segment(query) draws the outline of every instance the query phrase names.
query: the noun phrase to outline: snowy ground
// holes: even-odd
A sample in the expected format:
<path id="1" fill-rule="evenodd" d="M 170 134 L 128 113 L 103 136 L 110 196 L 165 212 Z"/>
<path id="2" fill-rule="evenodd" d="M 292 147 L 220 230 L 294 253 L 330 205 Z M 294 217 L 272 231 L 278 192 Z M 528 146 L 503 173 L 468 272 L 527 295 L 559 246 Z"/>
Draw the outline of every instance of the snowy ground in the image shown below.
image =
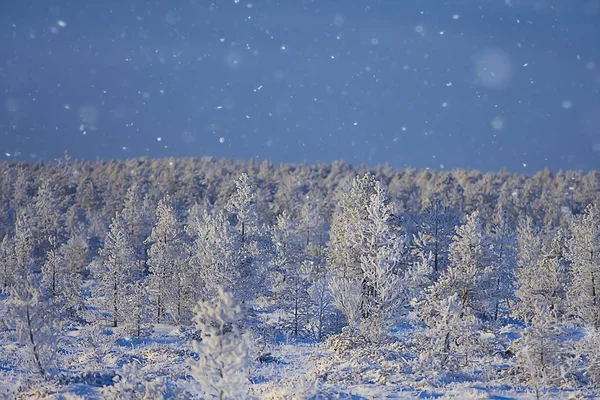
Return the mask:
<path id="1" fill-rule="evenodd" d="M 502 360 L 491 360 L 489 365 L 481 365 L 459 377 L 426 378 L 411 371 L 409 353 L 401 340 L 377 349 L 357 349 L 338 354 L 323 344 L 314 342 L 296 342 L 273 344 L 264 349 L 269 355 L 263 363 L 255 362 L 250 374 L 249 394 L 255 398 L 266 399 L 384 399 L 440 398 L 473 399 L 507 399 L 536 398 L 531 389 L 515 387 L 501 381 L 486 381 L 485 368 L 499 368 Z M 123 365 L 134 363 L 139 367 L 140 379 L 152 381 L 161 378 L 166 381 L 167 398 L 190 398 L 188 391 L 192 388 L 187 372 L 187 363 L 190 358 L 190 349 L 187 343 L 190 331 L 168 325 L 156 325 L 151 336 L 141 339 L 119 337 L 120 331 L 102 327 L 96 341 L 97 351 L 90 351 L 89 339 L 82 339 L 83 335 L 89 336 L 89 332 L 73 329 L 69 334 L 70 349 L 61 355 L 64 365 L 54 381 L 44 382 L 24 371 L 18 361 L 17 348 L 4 346 L 1 369 L 2 381 L 8 387 L 20 381 L 31 387 L 32 398 L 96 399 L 105 398 L 100 387 L 112 384 L 113 377 L 121 373 Z M 560 390 L 554 389 L 544 391 L 542 398 L 554 399 L 599 398 L 592 391 Z M 400 340 L 408 333 L 401 328 L 396 334 Z M 81 351 L 84 341 L 87 341 L 87 351 Z"/>

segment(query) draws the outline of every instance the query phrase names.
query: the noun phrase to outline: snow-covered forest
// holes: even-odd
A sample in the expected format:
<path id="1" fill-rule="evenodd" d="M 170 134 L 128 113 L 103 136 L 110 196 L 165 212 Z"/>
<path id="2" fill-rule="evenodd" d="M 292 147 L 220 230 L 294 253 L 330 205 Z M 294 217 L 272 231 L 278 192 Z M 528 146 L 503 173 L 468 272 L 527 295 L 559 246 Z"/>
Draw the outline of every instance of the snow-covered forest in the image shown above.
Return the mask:
<path id="1" fill-rule="evenodd" d="M 188 399 L 453 398 L 594 398 L 600 389 L 600 178 L 597 173 L 540 171 L 532 177 L 505 172 L 398 170 L 386 165 L 374 169 L 337 162 L 329 165 L 255 163 L 215 159 L 131 159 L 123 161 L 82 162 L 65 157 L 54 163 L 2 162 L 0 168 L 0 398 Z"/>

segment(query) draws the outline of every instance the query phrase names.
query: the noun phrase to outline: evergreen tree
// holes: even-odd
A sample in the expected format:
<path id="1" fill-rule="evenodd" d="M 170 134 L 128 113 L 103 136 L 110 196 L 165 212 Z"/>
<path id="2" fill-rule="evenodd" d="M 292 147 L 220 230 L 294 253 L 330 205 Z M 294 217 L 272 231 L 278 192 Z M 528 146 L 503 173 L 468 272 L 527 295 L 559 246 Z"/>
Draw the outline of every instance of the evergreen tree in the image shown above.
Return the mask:
<path id="1" fill-rule="evenodd" d="M 225 208 L 235 219 L 235 228 L 239 232 L 242 244 L 244 244 L 248 238 L 248 236 L 256 233 L 258 229 L 258 223 L 255 191 L 248 174 L 242 173 L 236 182 L 236 190 L 227 203 Z"/>
<path id="2" fill-rule="evenodd" d="M 376 342 L 380 341 L 393 319 L 402 301 L 402 295 L 405 290 L 399 269 L 399 265 L 403 255 L 404 240 L 396 228 L 391 222 L 392 206 L 388 201 L 384 189 L 378 181 L 368 204 L 366 225 L 362 230 L 366 236 L 357 245 L 363 245 L 360 263 L 363 279 L 362 283 L 363 291 L 362 307 L 363 323 L 363 328 L 371 339 Z"/>
<path id="3" fill-rule="evenodd" d="M 437 370 L 454 371 L 459 370 L 463 367 L 468 366 L 474 356 L 481 352 L 478 340 L 481 323 L 473 314 L 471 309 L 464 306 L 463 302 L 456 292 L 448 297 L 434 299 L 430 297 L 421 303 L 419 311 L 419 318 L 426 328 L 418 338 L 419 355 L 418 364 L 423 370 L 429 373 Z"/>
<path id="4" fill-rule="evenodd" d="M 310 285 L 309 274 L 312 270 L 310 261 L 303 262 L 305 250 L 302 236 L 298 229 L 300 225 L 288 215 L 287 210 L 277 217 L 276 223 L 272 230 L 272 238 L 275 248 L 275 254 L 272 261 L 275 266 L 275 270 L 279 272 L 280 279 L 275 283 L 276 287 L 273 290 L 276 294 L 286 314 L 285 324 L 291 329 L 293 335 L 297 337 L 304 328 L 304 324 L 308 321 L 308 315 L 310 304 L 308 289 Z"/>
<path id="5" fill-rule="evenodd" d="M 186 228 L 189 236 L 193 239 L 190 252 L 190 261 L 192 285 L 195 289 L 194 298 L 204 300 L 215 296 L 218 292 L 217 288 L 222 287 L 232 291 L 237 287 L 240 275 L 237 265 L 240 243 L 235 231 L 223 213 L 217 212 L 212 214 L 204 210 L 201 216 L 193 218 Z"/>
<path id="6" fill-rule="evenodd" d="M 64 237 L 64 229 L 63 220 L 60 207 L 60 202 L 54 190 L 48 181 L 43 181 L 38 190 L 33 203 L 33 217 L 31 221 L 33 225 L 34 233 L 33 235 L 39 257 L 44 260 L 47 250 L 58 248 Z"/>
<path id="7" fill-rule="evenodd" d="M 542 253 L 541 233 L 534 228 L 531 218 L 527 217 L 519 222 L 517 240 L 517 259 L 518 267 L 515 272 L 517 289 L 515 293 L 516 303 L 512 311 L 514 316 L 525 321 L 530 321 L 534 314 L 534 311 L 538 306 L 548 306 L 548 292 L 552 293 L 554 286 L 554 275 L 552 269 L 554 264 L 549 260 L 544 260 Z M 545 275 L 541 281 L 538 275 L 542 271 Z M 538 301 L 532 301 L 535 297 L 539 297 Z"/>
<path id="8" fill-rule="evenodd" d="M 445 369 L 452 369 L 467 365 L 474 354 L 481 350 L 478 343 L 474 338 L 482 325 L 476 314 L 482 313 L 483 289 L 482 283 L 486 282 L 489 269 L 485 265 L 484 248 L 485 239 L 477 212 L 467 216 L 466 223 L 456 228 L 456 233 L 450 246 L 450 266 L 428 290 L 424 299 L 417 303 L 417 317 L 425 326 L 424 339 L 421 345 L 423 354 L 422 360 L 431 359 L 432 355 L 439 351 L 442 356 L 439 366 Z"/>
<path id="9" fill-rule="evenodd" d="M 247 174 L 243 173 L 236 182 L 236 191 L 229 199 L 225 208 L 232 218 L 233 225 L 238 234 L 238 239 L 241 244 L 237 256 L 237 266 L 239 277 L 234 291 L 235 297 L 245 301 L 269 291 L 267 285 L 259 285 L 259 282 L 266 281 L 268 274 L 267 269 L 269 264 L 266 249 L 266 239 L 258 220 L 255 188 Z"/>
<path id="10" fill-rule="evenodd" d="M 100 256 L 102 260 L 97 272 L 99 281 L 99 292 L 102 296 L 103 309 L 111 315 L 113 327 L 117 327 L 119 322 L 127 318 L 126 309 L 126 304 L 129 294 L 129 285 L 136 267 L 137 266 L 126 223 L 121 214 L 117 213 L 113 219 L 106 237 L 104 247 L 100 251 Z"/>
<path id="11" fill-rule="evenodd" d="M 514 345 L 516 360 L 516 368 L 520 374 L 518 376 L 535 389 L 536 398 L 540 398 L 541 391 L 548 385 L 553 385 L 558 383 L 564 372 L 562 370 L 567 363 L 565 359 L 568 355 L 565 343 L 560 339 L 561 329 L 551 312 L 543 307 L 537 307 L 531 323 L 523 332 L 522 336 Z"/>
<path id="12" fill-rule="evenodd" d="M 487 234 L 491 244 L 489 251 L 488 259 L 491 269 L 488 279 L 486 291 L 488 313 L 493 320 L 497 321 L 500 316 L 508 314 L 510 309 L 510 302 L 514 294 L 514 277 L 516 266 L 516 258 L 514 250 L 515 244 L 515 235 L 509 215 L 506 211 L 500 210 L 494 217 L 490 224 L 488 224 Z"/>
<path id="13" fill-rule="evenodd" d="M 126 311 L 125 316 L 125 324 L 128 331 L 133 336 L 140 337 L 146 334 L 150 331 L 148 325 L 151 320 L 151 315 L 152 311 L 151 306 L 148 301 L 149 296 L 146 279 L 137 279 L 128 285 L 128 294 L 125 307 Z"/>
<path id="14" fill-rule="evenodd" d="M 151 244 L 148 262 L 150 266 L 150 287 L 156 292 L 156 322 L 160 323 L 166 311 L 170 312 L 172 319 L 177 322 L 182 321 L 186 310 L 189 289 L 186 285 L 186 277 L 187 271 L 184 270 L 186 256 L 182 234 L 176 214 L 169 195 L 165 195 L 159 202 L 156 211 L 156 223 L 152 230 L 151 234 L 146 241 Z"/>
<path id="15" fill-rule="evenodd" d="M 432 264 L 435 275 L 437 276 L 448 267 L 449 262 L 448 257 L 448 248 L 453 236 L 454 226 L 458 224 L 458 219 L 455 211 L 449 208 L 443 206 L 441 200 L 434 200 L 417 219 L 417 226 L 418 232 L 413 239 L 415 247 L 413 252 L 417 259 L 422 259 L 431 253 L 432 257 Z"/>
<path id="16" fill-rule="evenodd" d="M 18 284 L 24 281 L 33 272 L 34 266 L 34 236 L 30 227 L 31 225 L 30 213 L 28 208 L 25 208 L 18 214 L 15 227 L 15 234 L 12 240 L 13 244 L 15 265 L 13 270 L 14 274 L 14 282 Z"/>
<path id="17" fill-rule="evenodd" d="M 581 319 L 585 325 L 592 327 L 596 330 L 600 328 L 600 210 L 597 205 L 589 205 L 582 216 L 574 218 L 571 227 L 571 238 L 568 243 L 568 250 L 567 257 L 572 264 L 571 277 L 571 282 L 568 289 L 568 306 L 571 313 Z"/>
<path id="18" fill-rule="evenodd" d="M 4 319 L 6 324 L 13 329 L 18 342 L 25 345 L 24 349 L 28 352 L 25 359 L 29 360 L 34 370 L 46 378 L 50 373 L 57 360 L 57 340 L 59 331 L 58 322 L 59 321 L 54 302 L 40 288 L 36 287 L 30 279 L 26 279 L 22 284 L 11 288 Z"/>
<path id="19" fill-rule="evenodd" d="M 194 321 L 199 332 L 201 340 L 193 340 L 192 345 L 193 351 L 198 354 L 198 360 L 190 360 L 192 376 L 199 385 L 199 394 L 208 397 L 215 397 L 219 399 L 235 399 L 244 398 L 247 393 L 248 376 L 250 363 L 250 344 L 248 336 L 243 334 L 239 325 L 244 316 L 242 309 L 237 305 L 231 292 L 219 287 L 217 296 L 208 301 L 199 303 L 196 307 Z"/>
<path id="20" fill-rule="evenodd" d="M 368 217 L 366 210 L 370 201 L 370 197 L 375 191 L 376 180 L 369 174 L 362 177 L 357 177 L 352 181 L 348 190 L 343 193 L 334 213 L 330 233 L 330 239 L 327 249 L 327 263 L 329 272 L 352 279 L 361 277 L 362 273 L 360 263 L 362 244 L 357 246 L 366 236 L 362 229 L 368 225 L 367 221 Z"/>
<path id="21" fill-rule="evenodd" d="M 0 243 L 0 273 L 2 289 L 2 293 L 8 293 L 10 286 L 14 285 L 15 275 L 14 244 L 12 239 L 7 235 L 5 235 Z"/>

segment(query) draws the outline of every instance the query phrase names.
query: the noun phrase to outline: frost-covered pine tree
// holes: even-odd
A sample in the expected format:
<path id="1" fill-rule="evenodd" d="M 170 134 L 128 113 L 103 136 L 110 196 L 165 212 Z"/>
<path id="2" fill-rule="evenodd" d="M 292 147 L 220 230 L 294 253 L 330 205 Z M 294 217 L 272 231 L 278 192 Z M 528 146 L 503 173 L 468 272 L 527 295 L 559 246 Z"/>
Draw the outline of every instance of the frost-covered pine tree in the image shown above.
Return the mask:
<path id="1" fill-rule="evenodd" d="M 46 179 L 41 184 L 34 199 L 33 206 L 34 213 L 32 219 L 35 239 L 40 258 L 45 258 L 45 253 L 51 248 L 55 248 L 61 243 L 64 233 L 64 228 L 60 206 L 60 202 L 54 190 Z M 53 237 L 57 240 L 52 241 L 49 239 Z"/>
<path id="2" fill-rule="evenodd" d="M 456 228 L 456 233 L 450 246 L 450 267 L 444 271 L 437 282 L 427 290 L 425 298 L 415 304 L 417 308 L 416 314 L 418 319 L 426 325 L 421 343 L 423 355 L 422 360 L 426 360 L 437 352 L 444 352 L 439 366 L 445 369 L 453 369 L 460 365 L 468 365 L 473 355 L 479 351 L 478 342 L 474 338 L 481 324 L 476 315 L 484 310 L 482 304 L 483 296 L 482 284 L 486 279 L 489 269 L 485 266 L 484 247 L 485 239 L 477 211 L 467 217 L 466 223 Z"/>
<path id="3" fill-rule="evenodd" d="M 583 215 L 574 218 L 571 224 L 571 238 L 568 243 L 567 257 L 571 264 L 571 282 L 568 288 L 567 298 L 569 311 L 582 320 L 584 324 L 597 330 L 600 328 L 600 208 L 596 205 L 589 205 Z"/>
<path id="4" fill-rule="evenodd" d="M 267 279 L 269 262 L 265 244 L 267 236 L 259 225 L 257 199 L 254 185 L 248 175 L 243 172 L 236 182 L 236 191 L 229 199 L 225 207 L 231 218 L 232 224 L 237 232 L 241 244 L 237 257 L 237 267 L 239 279 L 233 293 L 236 297 L 245 301 L 262 294 L 268 293 L 269 287 L 260 283 Z"/>
<path id="5" fill-rule="evenodd" d="M 298 229 L 299 227 L 298 221 L 294 220 L 285 211 L 277 217 L 276 223 L 272 229 L 272 240 L 275 247 L 275 254 L 272 260 L 274 267 L 274 275 L 276 275 L 273 291 L 279 300 L 279 304 L 287 314 L 285 323 L 295 337 L 299 335 L 308 319 L 308 315 L 310 307 L 310 299 L 308 291 L 310 286 L 309 273 L 313 270 L 311 261 L 302 262 L 305 250 L 302 236 Z"/>
<path id="6" fill-rule="evenodd" d="M 3 238 L 2 242 L 0 242 L 0 273 L 2 289 L 2 293 L 8 293 L 10 288 L 14 283 L 15 277 L 15 271 L 14 248 L 13 240 L 7 234 Z"/>
<path id="7" fill-rule="evenodd" d="M 484 234 L 478 213 L 475 212 L 468 216 L 464 224 L 456 228 L 456 233 L 450 246 L 449 256 L 451 264 L 450 268 L 444 273 L 432 288 L 432 294 L 439 299 L 456 294 L 461 302 L 463 308 L 469 308 L 475 312 L 484 312 L 482 293 L 482 283 L 486 280 L 489 269 L 485 263 L 485 251 L 487 239 Z"/>
<path id="8" fill-rule="evenodd" d="M 42 282 L 48 292 L 53 296 L 57 296 L 57 288 L 63 282 L 60 282 L 61 274 L 64 260 L 54 243 L 56 239 L 55 237 L 50 237 L 51 247 L 47 254 L 45 263 L 42 267 Z"/>
<path id="9" fill-rule="evenodd" d="M 330 321 L 334 311 L 333 306 L 333 298 L 329 286 L 329 276 L 322 274 L 316 274 L 316 277 L 308 290 L 309 295 L 312 302 L 311 311 L 310 315 L 311 319 L 309 325 L 314 337 L 318 340 L 322 339 L 330 328 Z"/>
<path id="10" fill-rule="evenodd" d="M 538 309 L 542 308 L 556 317 L 560 316 L 564 312 L 566 291 L 566 271 L 563 258 L 557 251 L 561 250 L 557 248 L 562 237 L 562 231 L 558 230 L 550 243 L 544 247 L 532 265 L 525 267 L 520 267 L 517 271 L 517 289 L 515 293 L 516 302 L 513 313 L 517 318 L 527 322 L 532 320 Z"/>
<path id="11" fill-rule="evenodd" d="M 535 308 L 539 306 L 547 305 L 545 301 L 541 303 L 531 302 L 535 296 L 543 298 L 546 296 L 546 292 L 541 292 L 540 281 L 537 274 L 542 271 L 547 272 L 551 271 L 552 264 L 547 261 L 543 262 L 541 232 L 534 227 L 530 216 L 520 220 L 517 229 L 517 268 L 515 272 L 516 281 L 515 302 L 512 312 L 513 316 L 524 321 L 528 321 L 533 317 Z M 553 280 L 552 275 L 543 280 L 543 288 L 547 289 L 547 284 Z"/>
<path id="12" fill-rule="evenodd" d="M 193 240 L 190 246 L 190 263 L 192 284 L 194 288 L 194 300 L 200 299 L 205 300 L 214 296 L 218 293 L 218 287 L 223 287 L 229 290 L 234 290 L 240 278 L 239 271 L 236 267 L 241 243 L 233 228 L 223 213 L 217 212 L 213 213 L 203 210 L 201 214 L 193 218 L 186 228 L 188 234 Z"/>
<path id="13" fill-rule="evenodd" d="M 190 359 L 191 375 L 198 384 L 197 388 L 198 394 L 207 398 L 216 398 L 220 400 L 245 398 L 247 393 L 248 378 L 249 368 L 251 364 L 250 351 L 250 341 L 248 336 L 243 334 L 239 325 L 244 317 L 244 312 L 236 302 L 232 293 L 220 287 L 217 295 L 208 301 L 200 302 L 196 307 L 194 320 L 196 328 L 200 331 L 200 341 L 195 340 L 191 343 L 193 351 L 198 354 L 198 359 Z"/>
<path id="14" fill-rule="evenodd" d="M 58 326 L 59 321 L 54 301 L 39 288 L 35 286 L 31 279 L 26 279 L 22 284 L 12 287 L 6 306 L 4 321 L 7 326 L 13 329 L 17 342 L 23 345 L 27 354 L 25 358 L 33 368 L 37 372 L 46 378 L 57 361 L 58 350 L 57 345 L 57 338 L 60 330 Z"/>
<path id="15" fill-rule="evenodd" d="M 114 339 L 107 335 L 103 324 L 97 321 L 92 322 L 82 326 L 79 331 L 79 343 L 83 350 L 74 361 L 81 365 L 81 369 L 84 374 L 94 374 L 101 370 L 105 367 L 105 357 L 109 354 Z"/>
<path id="16" fill-rule="evenodd" d="M 83 278 L 88 273 L 87 266 L 88 268 L 89 248 L 86 238 L 82 232 L 76 232 L 69 238 L 67 242 L 60 246 L 59 251 L 60 256 L 63 262 L 61 291 L 63 307 L 70 317 L 74 317 L 83 309 L 83 296 L 82 292 L 83 282 Z"/>
<path id="17" fill-rule="evenodd" d="M 324 256 L 324 248 L 326 243 L 325 220 L 320 214 L 320 204 L 317 200 L 312 198 L 307 195 L 305 202 L 300 209 L 299 222 L 298 230 L 303 240 L 306 256 L 311 258 L 316 262 L 322 263 Z"/>
<path id="18" fill-rule="evenodd" d="M 488 297 L 487 306 L 489 316 L 496 322 L 501 315 L 505 315 L 509 313 L 512 298 L 514 294 L 514 277 L 516 266 L 516 258 L 514 250 L 515 244 L 515 234 L 511 220 L 508 213 L 504 210 L 500 210 L 495 215 L 487 228 L 487 235 L 491 244 L 488 253 L 487 260 L 491 268 L 490 273 L 488 277 L 487 288 L 485 296 Z"/>
<path id="19" fill-rule="evenodd" d="M 347 191 L 343 193 L 333 216 L 330 232 L 330 238 L 327 249 L 327 264 L 329 272 L 351 279 L 362 278 L 361 262 L 362 246 L 357 246 L 366 236 L 363 230 L 368 225 L 367 221 L 368 217 L 366 211 L 370 201 L 370 197 L 375 191 L 376 179 L 372 176 L 367 174 L 362 177 L 357 176 L 351 183 Z"/>
<path id="20" fill-rule="evenodd" d="M 149 296 L 146 279 L 138 279 L 129 284 L 127 292 L 128 292 L 125 308 L 126 310 L 124 322 L 129 333 L 137 337 L 143 336 L 149 332 L 149 323 L 151 320 L 152 312 L 151 305 L 148 301 Z"/>
<path id="21" fill-rule="evenodd" d="M 448 371 L 456 371 L 469 364 L 473 356 L 477 355 L 480 350 L 478 340 L 481 323 L 473 314 L 471 309 L 464 306 L 458 294 L 454 293 L 448 297 L 438 298 L 429 303 L 425 299 L 419 311 L 419 319 L 425 324 L 426 328 L 418 338 L 418 344 L 420 349 L 417 367 L 427 373 L 436 372 L 441 370 Z"/>
<path id="22" fill-rule="evenodd" d="M 258 228 L 258 224 L 256 198 L 254 188 L 249 177 L 246 173 L 242 173 L 236 182 L 236 191 L 227 202 L 225 209 L 235 217 L 235 226 L 240 234 L 241 242 L 245 243 L 249 235 L 254 234 Z"/>
<path id="23" fill-rule="evenodd" d="M 98 267 L 97 273 L 99 282 L 98 291 L 101 296 L 102 305 L 104 310 L 111 315 L 113 327 L 117 327 L 120 322 L 127 318 L 126 308 L 126 304 L 129 294 L 129 286 L 132 276 L 135 271 L 137 264 L 125 220 L 120 213 L 117 212 L 111 223 L 105 240 L 104 247 L 100 251 L 101 262 Z"/>
<path id="24" fill-rule="evenodd" d="M 160 200 L 156 210 L 156 223 L 146 242 L 151 244 L 148 262 L 150 269 L 150 287 L 155 292 L 156 315 L 156 322 L 159 324 L 167 311 L 175 322 L 183 321 L 184 313 L 188 309 L 189 290 L 186 279 L 187 272 L 185 268 L 187 255 L 183 245 L 182 231 L 169 195 L 167 194 Z"/>
<path id="25" fill-rule="evenodd" d="M 454 233 L 454 226 L 458 224 L 458 219 L 455 210 L 448 207 L 444 207 L 440 199 L 432 201 L 422 214 L 418 217 L 416 222 L 418 231 L 413 240 L 415 247 L 414 252 L 417 260 L 421 260 L 431 254 L 433 269 L 436 277 L 449 266 L 448 249 Z"/>
<path id="26" fill-rule="evenodd" d="M 392 206 L 388 201 L 385 190 L 380 183 L 376 182 L 373 193 L 370 197 L 366 212 L 368 217 L 362 230 L 365 236 L 355 245 L 363 247 L 360 257 L 360 264 L 363 280 L 362 311 L 363 319 L 362 328 L 371 340 L 379 342 L 389 327 L 403 300 L 402 296 L 405 290 L 405 283 L 401 278 L 399 265 L 403 255 L 404 240 L 397 229 L 391 222 Z"/>
<path id="27" fill-rule="evenodd" d="M 522 269 L 535 264 L 541 255 L 542 244 L 541 240 L 542 236 L 540 231 L 534 227 L 532 219 L 529 216 L 519 221 L 517 229 L 517 260 L 518 266 Z"/>
<path id="28" fill-rule="evenodd" d="M 410 302 L 420 301 L 424 298 L 427 288 L 434 284 L 436 277 L 434 266 L 434 257 L 432 253 L 426 254 L 420 254 L 418 259 L 414 262 L 410 264 L 404 276 L 405 284 L 405 298 Z"/>
<path id="29" fill-rule="evenodd" d="M 540 398 L 540 392 L 547 386 L 552 386 L 558 383 L 565 373 L 564 368 L 568 363 L 566 359 L 567 354 L 566 343 L 560 338 L 561 332 L 560 326 L 549 310 L 542 306 L 536 308 L 532 321 L 523 332 L 520 338 L 513 344 L 516 360 L 517 377 L 523 379 L 527 384 L 535 389 L 536 397 Z"/>
<path id="30" fill-rule="evenodd" d="M 34 267 L 34 246 L 35 246 L 33 233 L 31 229 L 31 220 L 29 216 L 30 212 L 30 208 L 25 208 L 18 214 L 15 226 L 15 234 L 12 240 L 14 255 L 13 282 L 17 284 L 24 282 L 33 271 Z"/>
<path id="31" fill-rule="evenodd" d="M 150 234 L 151 227 L 148 221 L 149 217 L 144 206 L 144 198 L 141 186 L 135 181 L 128 189 L 125 196 L 125 200 L 122 214 L 127 223 L 132 243 L 136 252 L 140 258 L 145 250 L 144 241 Z"/>
<path id="32" fill-rule="evenodd" d="M 392 218 L 392 211 L 383 186 L 370 175 L 354 178 L 348 192 L 344 193 L 338 208 L 334 214 L 330 240 L 327 253 L 328 268 L 330 272 L 336 275 L 330 283 L 335 305 L 343 312 L 350 326 L 356 325 L 365 330 L 372 340 L 378 341 L 387 324 L 398 308 L 404 288 L 400 278 L 404 273 L 400 268 L 404 244 L 403 238 Z M 355 310 L 357 291 L 360 291 L 359 310 Z M 357 311 L 360 318 L 357 322 Z"/>

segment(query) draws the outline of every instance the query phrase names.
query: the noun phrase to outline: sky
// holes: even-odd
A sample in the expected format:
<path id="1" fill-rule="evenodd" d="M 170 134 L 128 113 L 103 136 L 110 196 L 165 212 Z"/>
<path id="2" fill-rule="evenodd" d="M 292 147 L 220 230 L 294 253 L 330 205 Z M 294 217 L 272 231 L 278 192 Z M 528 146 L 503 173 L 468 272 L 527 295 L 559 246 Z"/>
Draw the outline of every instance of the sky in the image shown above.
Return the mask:
<path id="1" fill-rule="evenodd" d="M 512 172 L 531 173 L 541 169 L 597 169 L 600 165 L 600 0 L 278 0 L 165 1 L 135 0 L 7 0 L 0 2 L 0 160 L 54 160 L 67 150 L 72 157 L 88 160 L 139 157 L 194 157 L 209 156 L 280 163 L 344 160 L 348 163 L 437 169 L 474 168 L 489 172 L 505 168 Z"/>

